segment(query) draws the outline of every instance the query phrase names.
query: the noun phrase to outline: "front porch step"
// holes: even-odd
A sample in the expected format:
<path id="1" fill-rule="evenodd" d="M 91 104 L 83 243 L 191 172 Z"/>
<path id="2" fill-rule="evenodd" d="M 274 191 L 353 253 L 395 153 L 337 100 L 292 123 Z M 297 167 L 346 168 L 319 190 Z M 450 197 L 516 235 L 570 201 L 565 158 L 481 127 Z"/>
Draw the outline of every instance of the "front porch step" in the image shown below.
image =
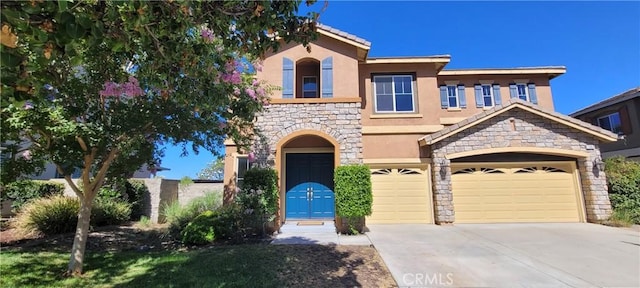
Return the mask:
<path id="1" fill-rule="evenodd" d="M 334 221 L 328 220 L 311 221 L 307 220 L 291 220 L 285 222 L 280 229 L 280 234 L 288 234 L 311 233 L 336 233 Z"/>

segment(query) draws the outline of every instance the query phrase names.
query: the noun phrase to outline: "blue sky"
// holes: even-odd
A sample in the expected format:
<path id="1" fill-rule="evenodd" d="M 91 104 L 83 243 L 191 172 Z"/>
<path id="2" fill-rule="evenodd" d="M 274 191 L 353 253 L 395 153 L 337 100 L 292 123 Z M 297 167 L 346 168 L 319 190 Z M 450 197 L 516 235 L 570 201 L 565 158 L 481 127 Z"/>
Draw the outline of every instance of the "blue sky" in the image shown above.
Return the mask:
<path id="1" fill-rule="evenodd" d="M 446 68 L 491 68 L 565 65 L 568 73 L 552 80 L 551 85 L 556 111 L 567 114 L 596 102 L 640 85 L 640 2 L 555 2 L 488 2 L 472 1 L 422 2 L 396 1 L 392 2 L 330 1 L 327 8 L 320 16 L 320 22 L 360 37 L 372 42 L 370 56 L 420 56 L 442 54 L 451 54 L 451 61 Z M 162 166 L 172 169 L 158 174 L 166 178 L 179 179 L 183 176 L 192 177 L 209 162 L 213 160 L 212 154 L 205 151 L 196 156 L 180 157 L 180 148 L 168 147 Z M 325 3 L 321 1 L 309 9 L 319 11 Z"/>

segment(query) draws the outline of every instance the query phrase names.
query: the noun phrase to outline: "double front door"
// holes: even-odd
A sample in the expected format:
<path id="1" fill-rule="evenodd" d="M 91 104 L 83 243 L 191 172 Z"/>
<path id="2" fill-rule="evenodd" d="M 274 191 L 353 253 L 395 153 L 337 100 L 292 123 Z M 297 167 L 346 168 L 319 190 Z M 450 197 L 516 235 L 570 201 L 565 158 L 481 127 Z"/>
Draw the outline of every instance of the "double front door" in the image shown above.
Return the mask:
<path id="1" fill-rule="evenodd" d="M 334 219 L 335 201 L 333 190 L 334 153 L 287 153 L 285 162 L 286 194 L 286 204 L 285 206 L 287 219 Z"/>

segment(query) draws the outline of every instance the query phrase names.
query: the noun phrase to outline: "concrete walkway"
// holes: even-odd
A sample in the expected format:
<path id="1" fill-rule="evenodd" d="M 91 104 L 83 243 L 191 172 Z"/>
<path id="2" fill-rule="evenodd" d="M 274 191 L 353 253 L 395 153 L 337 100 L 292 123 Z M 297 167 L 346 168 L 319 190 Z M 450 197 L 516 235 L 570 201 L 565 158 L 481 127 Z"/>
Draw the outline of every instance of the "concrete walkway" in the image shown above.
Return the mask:
<path id="1" fill-rule="evenodd" d="M 298 221 L 291 221 L 285 223 L 281 228 L 279 233 L 271 243 L 272 244 L 309 244 L 332 245 L 371 245 L 369 238 L 365 235 L 343 235 L 337 234 L 333 221 L 324 221 L 322 225 L 298 225 Z"/>
<path id="2" fill-rule="evenodd" d="M 420 225 L 369 225 L 369 237 L 388 267 L 400 287 L 640 287 L 640 233 L 631 229 L 615 228 L 594 224 L 545 224 L 459 224 L 452 226 Z"/>

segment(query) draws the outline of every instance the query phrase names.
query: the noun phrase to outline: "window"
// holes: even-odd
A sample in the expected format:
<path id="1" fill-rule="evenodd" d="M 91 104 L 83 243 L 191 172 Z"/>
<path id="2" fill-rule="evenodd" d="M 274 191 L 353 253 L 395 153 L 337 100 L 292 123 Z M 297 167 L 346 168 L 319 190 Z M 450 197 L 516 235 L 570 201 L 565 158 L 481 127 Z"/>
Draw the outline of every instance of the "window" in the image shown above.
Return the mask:
<path id="1" fill-rule="evenodd" d="M 621 122 L 620 115 L 617 111 L 616 113 L 610 114 L 603 117 L 599 117 L 598 120 L 598 126 L 599 126 L 604 129 L 608 130 L 614 133 L 621 134 L 622 132 L 622 126 Z"/>
<path id="2" fill-rule="evenodd" d="M 414 112 L 415 110 L 413 91 L 413 76 L 409 75 L 390 75 L 388 76 L 374 76 L 375 111 L 378 112 Z"/>
<path id="3" fill-rule="evenodd" d="M 517 93 L 517 97 L 522 100 L 527 101 L 529 101 L 528 89 L 526 84 L 516 84 Z"/>
<path id="4" fill-rule="evenodd" d="M 481 89 L 482 93 L 484 107 L 490 107 L 494 106 L 493 99 L 492 90 L 493 92 L 492 86 L 488 84 L 484 84 L 486 85 L 481 85 Z"/>
<path id="5" fill-rule="evenodd" d="M 458 94 L 457 92 L 458 90 L 457 86 L 453 85 L 447 85 L 447 91 L 448 107 L 451 108 L 457 108 L 459 107 Z"/>
<path id="6" fill-rule="evenodd" d="M 238 188 L 241 188 L 244 178 L 244 176 L 246 172 L 250 167 L 250 163 L 247 156 L 238 156 L 236 162 L 237 166 L 236 170 L 237 172 L 236 183 Z"/>
<path id="7" fill-rule="evenodd" d="M 317 77 L 313 76 L 304 76 L 303 79 L 303 97 L 306 98 L 316 98 L 318 92 Z"/>

